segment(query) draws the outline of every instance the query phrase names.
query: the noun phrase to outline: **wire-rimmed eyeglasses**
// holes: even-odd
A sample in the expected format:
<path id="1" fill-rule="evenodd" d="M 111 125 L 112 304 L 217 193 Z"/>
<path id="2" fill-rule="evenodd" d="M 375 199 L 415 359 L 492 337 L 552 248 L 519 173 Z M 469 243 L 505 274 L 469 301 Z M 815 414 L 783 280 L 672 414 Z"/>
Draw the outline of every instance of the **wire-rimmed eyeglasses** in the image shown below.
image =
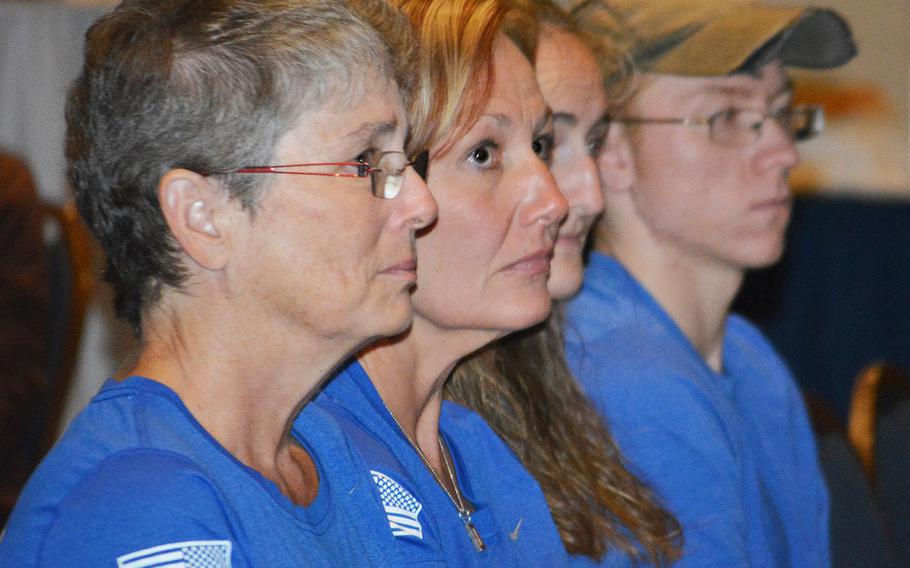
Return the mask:
<path id="1" fill-rule="evenodd" d="M 402 151 L 387 151 L 379 153 L 376 161 L 331 162 L 257 166 L 246 166 L 232 170 L 210 173 L 227 174 L 257 174 L 262 173 L 362 178 L 370 175 L 372 195 L 385 199 L 393 199 L 398 195 L 403 185 L 405 170 L 411 165 L 418 175 L 425 180 L 428 166 L 429 152 L 425 150 L 419 153 L 415 158 L 411 159 Z M 341 168 L 342 171 L 330 172 L 309 171 L 308 168 L 330 168 Z"/>
<path id="2" fill-rule="evenodd" d="M 813 138 L 823 130 L 825 122 L 823 108 L 813 105 L 788 106 L 770 113 L 752 109 L 729 108 L 703 118 L 653 118 L 629 116 L 611 117 L 611 121 L 619 123 L 636 124 L 677 124 L 693 127 L 707 126 L 710 140 L 720 145 L 743 147 L 750 145 L 758 141 L 761 135 L 763 126 L 768 119 L 773 119 L 781 125 L 793 141 L 800 142 Z"/>

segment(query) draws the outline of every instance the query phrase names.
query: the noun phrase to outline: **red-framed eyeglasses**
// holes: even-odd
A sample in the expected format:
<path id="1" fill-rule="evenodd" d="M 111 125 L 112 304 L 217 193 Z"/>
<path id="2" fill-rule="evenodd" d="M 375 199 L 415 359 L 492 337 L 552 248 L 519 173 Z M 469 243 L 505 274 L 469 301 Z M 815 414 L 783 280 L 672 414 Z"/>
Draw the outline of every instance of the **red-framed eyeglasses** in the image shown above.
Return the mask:
<path id="1" fill-rule="evenodd" d="M 397 196 L 403 184 L 405 170 L 410 166 L 425 180 L 428 166 L 429 152 L 425 150 L 410 160 L 404 151 L 387 151 L 379 153 L 374 163 L 366 161 L 308 163 L 283 165 L 247 166 L 232 170 L 211 173 L 230 174 L 259 174 L 263 173 L 361 178 L 370 176 L 372 194 L 377 197 L 391 199 Z M 351 171 L 322 172 L 301 170 L 305 168 L 320 168 L 348 168 Z"/>

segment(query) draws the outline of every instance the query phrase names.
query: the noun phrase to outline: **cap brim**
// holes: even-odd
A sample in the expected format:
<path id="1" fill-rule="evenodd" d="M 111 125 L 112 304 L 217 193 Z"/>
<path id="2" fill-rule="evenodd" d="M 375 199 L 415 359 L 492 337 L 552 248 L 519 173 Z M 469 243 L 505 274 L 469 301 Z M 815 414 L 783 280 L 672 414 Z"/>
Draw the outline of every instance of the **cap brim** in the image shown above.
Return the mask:
<path id="1" fill-rule="evenodd" d="M 776 7 L 747 4 L 711 20 L 676 46 L 643 67 L 654 73 L 693 76 L 717 76 L 730 74 L 740 69 L 759 52 L 763 62 L 778 58 L 787 66 L 814 68 L 829 68 L 841 65 L 853 57 L 856 51 L 849 28 L 844 20 L 833 11 L 798 7 Z"/>

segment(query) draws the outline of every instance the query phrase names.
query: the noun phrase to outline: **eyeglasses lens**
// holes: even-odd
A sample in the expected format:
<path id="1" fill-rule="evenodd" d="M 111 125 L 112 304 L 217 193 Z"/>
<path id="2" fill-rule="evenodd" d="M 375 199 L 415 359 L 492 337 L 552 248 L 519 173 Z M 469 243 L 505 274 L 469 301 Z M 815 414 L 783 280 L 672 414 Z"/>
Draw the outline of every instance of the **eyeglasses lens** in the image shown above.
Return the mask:
<path id="1" fill-rule="evenodd" d="M 712 140 L 719 144 L 735 147 L 742 147 L 750 145 L 759 139 L 765 121 L 770 118 L 778 121 L 789 134 L 793 141 L 800 142 L 813 138 L 825 128 L 824 113 L 820 107 L 812 106 L 800 106 L 798 107 L 786 108 L 770 116 L 747 109 L 732 109 L 716 114 L 709 119 L 709 132 Z"/>
<path id="2" fill-rule="evenodd" d="M 802 107 L 800 108 L 791 109 L 786 118 L 788 122 L 787 126 L 794 140 L 798 142 L 811 139 L 820 133 L 824 128 L 825 124 L 823 110 L 819 107 Z"/>
<path id="3" fill-rule="evenodd" d="M 709 120 L 709 134 L 712 140 L 717 144 L 735 147 L 741 147 L 749 145 L 757 140 L 763 118 L 762 113 L 745 111 L 738 109 L 729 109 L 712 116 Z"/>

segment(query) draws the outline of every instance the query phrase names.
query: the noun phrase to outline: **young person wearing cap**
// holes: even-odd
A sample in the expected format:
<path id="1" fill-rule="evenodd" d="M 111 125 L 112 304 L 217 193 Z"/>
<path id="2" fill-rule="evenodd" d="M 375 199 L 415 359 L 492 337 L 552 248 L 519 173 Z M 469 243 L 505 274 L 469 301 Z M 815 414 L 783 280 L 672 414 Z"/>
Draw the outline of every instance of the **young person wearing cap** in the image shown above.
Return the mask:
<path id="1" fill-rule="evenodd" d="M 827 492 L 819 470 L 812 433 L 796 382 L 771 346 L 751 324 L 729 311 L 747 269 L 769 265 L 779 259 L 792 204 L 786 178 L 800 158 L 794 143 L 818 133 L 824 124 L 820 108 L 794 106 L 785 67 L 830 68 L 846 63 L 856 52 L 848 26 L 836 13 L 827 10 L 767 6 L 717 0 L 613 0 L 608 3 L 575 1 L 573 14 L 586 31 L 611 35 L 623 28 L 637 75 L 633 94 L 616 113 L 605 151 L 599 156 L 606 210 L 597 227 L 584 286 L 568 309 L 567 348 L 573 370 L 608 421 L 624 454 L 662 497 L 684 527 L 684 566 L 829 566 Z"/>

